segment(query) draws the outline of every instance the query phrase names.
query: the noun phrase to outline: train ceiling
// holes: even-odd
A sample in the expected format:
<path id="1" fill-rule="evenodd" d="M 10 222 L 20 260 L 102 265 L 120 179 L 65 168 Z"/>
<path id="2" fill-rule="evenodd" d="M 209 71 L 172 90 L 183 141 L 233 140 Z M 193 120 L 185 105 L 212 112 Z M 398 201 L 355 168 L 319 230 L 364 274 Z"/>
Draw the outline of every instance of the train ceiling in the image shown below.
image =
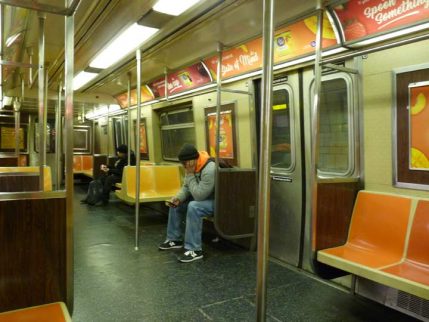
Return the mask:
<path id="1" fill-rule="evenodd" d="M 179 16 L 158 15 L 151 9 L 158 0 L 81 0 L 75 14 L 75 41 L 74 74 L 87 70 L 92 59 L 122 30 L 134 22 L 156 26 L 161 29 L 141 46 L 142 54 L 142 81 L 147 82 L 162 75 L 165 69 L 173 70 L 207 57 L 216 52 L 218 41 L 227 47 L 262 34 L 262 0 L 203 0 Z M 33 64 L 38 62 L 39 15 L 37 11 L 9 6 L 14 3 L 33 8 L 64 8 L 65 0 L 20 0 L 0 0 L 4 5 L 4 51 L 3 60 L 29 63 L 31 55 Z M 131 75 L 132 87 L 136 87 L 136 69 L 135 50 L 109 68 L 100 71 L 97 77 L 74 93 L 76 105 L 75 114 L 85 102 L 86 106 L 115 103 L 113 96 L 127 90 L 128 75 Z M 45 59 L 48 70 L 49 87 L 48 96 L 51 101 L 48 105 L 51 110 L 58 93 L 59 84 L 64 82 L 64 16 L 47 13 L 45 23 Z M 6 95 L 20 96 L 22 79 L 25 85 L 24 94 L 24 108 L 37 109 L 37 69 L 21 68 L 5 65 L 3 75 L 3 87 Z M 275 22 L 278 25 L 301 14 L 314 11 L 317 1 L 289 0 L 291 1 L 276 1 Z"/>

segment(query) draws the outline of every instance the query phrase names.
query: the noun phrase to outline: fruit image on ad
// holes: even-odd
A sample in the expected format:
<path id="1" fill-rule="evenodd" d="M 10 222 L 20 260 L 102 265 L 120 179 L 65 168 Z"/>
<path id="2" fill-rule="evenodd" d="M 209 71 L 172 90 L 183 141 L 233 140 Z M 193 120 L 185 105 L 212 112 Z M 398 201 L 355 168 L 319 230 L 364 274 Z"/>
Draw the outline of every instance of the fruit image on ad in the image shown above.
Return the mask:
<path id="1" fill-rule="evenodd" d="M 429 169 L 429 139 L 428 141 L 429 133 L 429 81 L 427 85 L 421 86 L 410 87 L 409 94 L 409 104 L 410 126 L 410 169 Z"/>
<path id="2" fill-rule="evenodd" d="M 324 39 L 331 39 L 335 40 L 336 38 L 335 33 L 330 22 L 326 13 L 324 13 L 323 20 L 323 27 L 322 34 Z M 305 19 L 304 18 L 304 22 L 307 28 L 308 28 L 315 36 L 317 32 L 317 16 L 312 16 Z"/>
<path id="3" fill-rule="evenodd" d="M 351 0 L 346 3 L 339 5 L 334 8 L 334 13 L 341 25 L 345 42 L 359 39 L 367 36 L 385 32 L 418 23 L 423 23 L 429 16 L 429 7 L 427 1 L 416 1 L 368 0 Z"/>

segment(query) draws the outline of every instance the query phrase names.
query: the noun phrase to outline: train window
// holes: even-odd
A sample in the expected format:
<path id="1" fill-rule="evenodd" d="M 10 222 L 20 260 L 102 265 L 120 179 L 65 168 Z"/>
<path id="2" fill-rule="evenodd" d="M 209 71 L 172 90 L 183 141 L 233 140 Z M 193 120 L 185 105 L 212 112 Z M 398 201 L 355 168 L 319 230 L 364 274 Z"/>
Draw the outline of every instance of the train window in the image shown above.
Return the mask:
<path id="1" fill-rule="evenodd" d="M 91 153 L 91 152 L 92 130 L 90 126 L 77 126 L 75 125 L 73 130 L 75 131 L 73 132 L 74 138 L 74 146 L 73 151 L 79 153 Z"/>
<path id="2" fill-rule="evenodd" d="M 195 130 L 192 109 L 183 109 L 185 110 L 174 111 L 162 113 L 160 116 L 161 128 L 162 154 L 164 160 L 178 160 L 177 155 L 181 147 L 185 143 L 196 144 L 195 135 Z"/>
<path id="3" fill-rule="evenodd" d="M 353 158 L 353 143 L 352 108 L 351 100 L 349 99 L 351 82 L 348 82 L 348 78 L 339 77 L 334 75 L 322 81 L 320 108 L 320 126 L 319 159 L 318 170 L 321 175 L 349 175 L 353 170 L 354 165 Z"/>
<path id="4" fill-rule="evenodd" d="M 293 166 L 291 154 L 291 118 L 290 93 L 289 88 L 282 86 L 283 88 L 276 88 L 273 93 L 273 105 L 272 128 L 271 167 L 278 168 L 286 170 L 290 170 Z"/>

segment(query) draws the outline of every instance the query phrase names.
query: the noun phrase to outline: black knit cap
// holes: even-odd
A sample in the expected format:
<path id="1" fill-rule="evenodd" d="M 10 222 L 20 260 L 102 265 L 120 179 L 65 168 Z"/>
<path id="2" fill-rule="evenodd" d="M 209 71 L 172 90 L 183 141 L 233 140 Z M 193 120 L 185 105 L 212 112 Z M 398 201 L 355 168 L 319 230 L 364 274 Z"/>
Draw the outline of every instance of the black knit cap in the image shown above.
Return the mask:
<path id="1" fill-rule="evenodd" d="M 124 144 L 119 146 L 118 145 L 117 152 L 124 153 L 128 153 L 128 149 L 127 145 Z"/>
<path id="2" fill-rule="evenodd" d="M 197 150 L 194 145 L 187 143 L 185 143 L 179 152 L 178 157 L 179 161 L 186 161 L 191 160 L 198 159 L 199 155 L 198 151 Z"/>

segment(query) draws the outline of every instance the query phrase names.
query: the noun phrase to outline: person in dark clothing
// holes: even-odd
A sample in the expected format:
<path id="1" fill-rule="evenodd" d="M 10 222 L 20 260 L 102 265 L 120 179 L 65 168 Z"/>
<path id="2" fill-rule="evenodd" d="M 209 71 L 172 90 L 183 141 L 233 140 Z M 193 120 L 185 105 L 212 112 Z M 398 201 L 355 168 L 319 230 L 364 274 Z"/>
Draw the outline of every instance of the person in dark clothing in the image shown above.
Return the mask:
<path id="1" fill-rule="evenodd" d="M 118 160 L 116 160 L 113 168 L 109 168 L 106 164 L 102 164 L 100 168 L 102 172 L 102 174 L 97 180 L 101 181 L 103 187 L 103 191 L 101 197 L 101 203 L 104 205 L 108 204 L 111 189 L 114 184 L 122 181 L 122 176 L 124 167 L 128 164 L 128 149 L 127 145 L 120 145 L 117 149 Z M 136 165 L 136 160 L 135 155 L 133 151 L 131 151 L 130 159 L 131 165 Z M 87 197 L 80 202 L 84 203 L 88 203 Z"/>

